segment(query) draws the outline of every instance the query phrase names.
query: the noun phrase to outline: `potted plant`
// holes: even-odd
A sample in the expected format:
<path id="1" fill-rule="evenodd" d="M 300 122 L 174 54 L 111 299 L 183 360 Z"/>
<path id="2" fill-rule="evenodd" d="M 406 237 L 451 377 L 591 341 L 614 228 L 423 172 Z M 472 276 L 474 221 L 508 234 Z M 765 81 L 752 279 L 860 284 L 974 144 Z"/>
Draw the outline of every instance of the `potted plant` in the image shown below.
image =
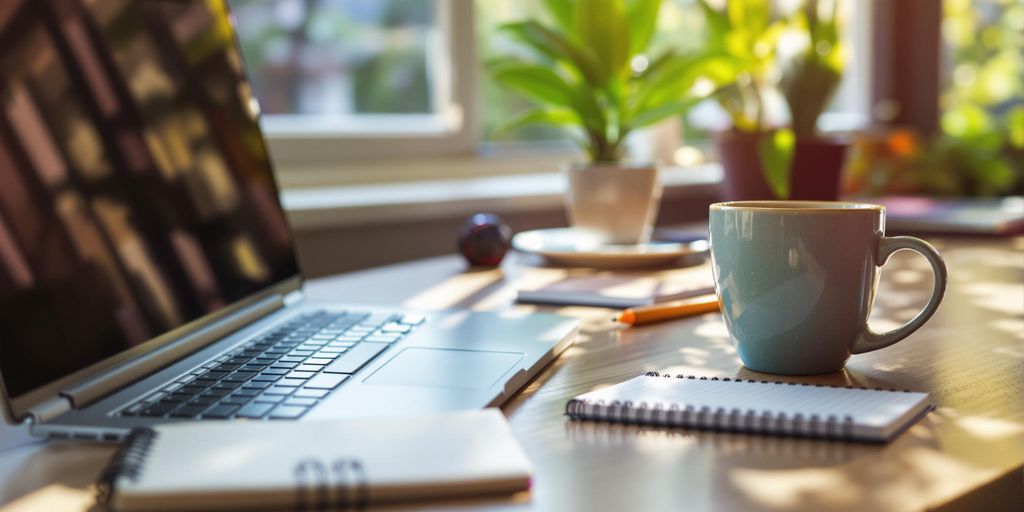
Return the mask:
<path id="1" fill-rule="evenodd" d="M 505 128 L 531 123 L 542 123 L 571 129 L 573 138 L 585 152 L 589 160 L 568 165 L 567 213 L 574 229 L 601 243 L 635 244 L 648 242 L 662 191 L 657 168 L 652 162 L 630 163 L 625 162 L 625 140 L 633 131 L 683 113 L 713 91 L 712 75 L 723 68 L 706 55 L 682 55 L 670 49 L 653 55 L 651 47 L 661 0 L 578 0 L 542 2 L 552 23 L 528 20 L 505 24 L 499 30 L 529 50 L 524 56 L 506 56 L 487 62 L 487 70 L 499 85 L 525 96 L 538 104 L 507 122 Z"/>
<path id="2" fill-rule="evenodd" d="M 839 85 L 843 66 L 843 50 L 839 40 L 837 19 L 837 0 L 808 0 L 787 19 L 772 20 L 769 0 L 728 0 L 724 11 L 715 10 L 704 0 L 700 0 L 707 22 L 709 50 L 727 52 L 733 57 L 728 63 L 738 67 L 732 72 L 738 78 L 718 95 L 719 102 L 731 117 L 734 128 L 716 135 L 716 143 L 725 174 L 725 193 L 728 199 L 755 199 L 778 198 L 836 200 L 840 189 L 840 176 L 847 146 L 845 141 L 820 135 L 815 124 Z M 790 111 L 790 126 L 776 126 L 767 118 L 766 109 L 767 98 L 779 89 Z M 785 34 L 792 43 L 803 45 L 788 56 L 780 55 L 778 42 Z"/>

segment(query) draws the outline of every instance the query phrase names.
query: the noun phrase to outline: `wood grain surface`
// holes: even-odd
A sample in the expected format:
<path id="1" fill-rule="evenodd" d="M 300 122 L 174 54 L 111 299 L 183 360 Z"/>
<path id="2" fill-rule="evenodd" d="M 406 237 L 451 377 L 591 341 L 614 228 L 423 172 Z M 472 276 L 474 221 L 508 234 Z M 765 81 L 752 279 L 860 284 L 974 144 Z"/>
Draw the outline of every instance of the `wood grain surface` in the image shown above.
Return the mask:
<path id="1" fill-rule="evenodd" d="M 583 325 L 579 341 L 504 407 L 515 433 L 537 468 L 532 491 L 509 498 L 401 507 L 393 510 L 811 510 L 1024 510 L 1024 239 L 932 239 L 946 259 L 951 279 L 945 300 L 932 320 L 914 335 L 890 348 L 853 357 L 844 372 L 814 377 L 783 377 L 761 374 L 742 368 L 718 313 L 628 329 L 611 323 L 612 310 L 580 307 L 544 308 L 512 304 L 516 288 L 529 278 L 534 259 L 513 257 L 499 270 L 469 270 L 453 255 L 313 281 L 306 287 L 310 296 L 321 299 L 395 305 L 425 310 L 449 308 L 547 310 L 581 318 Z M 622 381 L 649 370 L 703 375 L 907 389 L 929 392 L 937 409 L 891 443 L 878 445 L 577 422 L 564 418 L 564 404 L 571 396 Z M 108 446 L 66 443 L 39 443 L 0 454 L 0 496 L 5 504 L 0 510 L 85 510 L 92 504 L 89 485 L 111 453 Z M 930 271 L 922 258 L 899 252 L 884 268 L 872 323 L 879 330 L 906 321 L 916 313 L 931 291 Z"/>

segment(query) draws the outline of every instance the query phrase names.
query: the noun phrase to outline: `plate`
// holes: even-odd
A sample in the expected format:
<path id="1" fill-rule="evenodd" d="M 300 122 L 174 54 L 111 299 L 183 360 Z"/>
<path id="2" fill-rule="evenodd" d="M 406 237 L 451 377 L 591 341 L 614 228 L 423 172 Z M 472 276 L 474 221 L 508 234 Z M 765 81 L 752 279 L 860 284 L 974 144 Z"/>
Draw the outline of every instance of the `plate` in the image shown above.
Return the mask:
<path id="1" fill-rule="evenodd" d="M 645 244 L 601 244 L 569 228 L 555 228 L 522 232 L 514 236 L 512 242 L 513 248 L 520 252 L 540 255 L 550 262 L 561 265 L 600 268 L 623 268 L 665 266 L 675 263 L 690 265 L 700 263 L 706 258 L 709 246 L 707 240 L 700 240 L 684 243 L 654 240 Z"/>

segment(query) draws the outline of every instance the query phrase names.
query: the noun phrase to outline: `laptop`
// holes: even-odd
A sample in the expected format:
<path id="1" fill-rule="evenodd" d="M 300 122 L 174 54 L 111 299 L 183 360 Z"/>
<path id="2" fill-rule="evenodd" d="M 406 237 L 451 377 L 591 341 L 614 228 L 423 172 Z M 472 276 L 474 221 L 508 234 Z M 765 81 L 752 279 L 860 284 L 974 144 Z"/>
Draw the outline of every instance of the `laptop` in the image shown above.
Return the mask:
<path id="1" fill-rule="evenodd" d="M 8 421 L 29 424 L 34 435 L 116 441 L 133 428 L 177 421 L 270 421 L 415 414 L 501 405 L 576 338 L 578 322 L 555 315 L 455 311 L 423 313 L 355 304 L 320 303 L 304 298 L 302 278 L 258 119 L 258 108 L 245 74 L 226 4 L 217 0 L 159 0 L 80 2 L 22 0 L 0 7 L 0 384 Z"/>

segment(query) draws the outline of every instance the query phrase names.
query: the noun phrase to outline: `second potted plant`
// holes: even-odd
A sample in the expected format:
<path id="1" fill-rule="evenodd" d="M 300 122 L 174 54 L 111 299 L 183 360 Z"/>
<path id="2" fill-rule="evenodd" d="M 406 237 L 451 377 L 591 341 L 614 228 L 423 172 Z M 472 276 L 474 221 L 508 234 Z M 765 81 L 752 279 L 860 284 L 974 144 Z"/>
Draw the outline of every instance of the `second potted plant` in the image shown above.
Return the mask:
<path id="1" fill-rule="evenodd" d="M 612 0 L 571 1 L 545 3 L 552 26 L 533 20 L 504 24 L 500 30 L 531 51 L 527 57 L 509 56 L 490 61 L 487 66 L 496 82 L 533 100 L 538 106 L 509 121 L 505 128 L 530 123 L 543 123 L 572 129 L 575 141 L 585 150 L 588 161 L 568 165 L 567 213 L 574 229 L 596 243 L 637 244 L 649 241 L 662 190 L 657 168 L 654 162 L 625 163 L 625 140 L 635 130 L 681 114 L 715 90 L 713 86 L 694 87 L 709 71 L 709 56 L 684 55 L 668 50 L 653 56 L 650 49 L 661 0 L 638 0 L 624 3 Z"/>
<path id="2" fill-rule="evenodd" d="M 841 173 L 848 143 L 840 138 L 823 136 L 816 129 L 817 120 L 828 105 L 840 81 L 843 65 L 843 57 L 838 31 L 836 0 L 808 0 L 788 19 L 771 21 L 768 0 L 728 0 L 725 11 L 719 11 L 700 0 L 708 25 L 708 50 L 728 51 L 734 58 L 729 63 L 735 65 L 736 80 L 722 91 L 718 100 L 733 120 L 733 128 L 716 136 L 716 144 L 725 173 L 724 186 L 727 199 L 799 199 L 836 200 L 839 194 Z M 790 111 L 790 126 L 774 126 L 766 117 L 767 98 L 777 84 Z M 777 49 L 780 37 L 787 32 L 791 39 L 802 42 L 801 48 L 787 56 L 778 55 Z M 773 74 L 778 76 L 778 84 L 772 83 Z"/>

